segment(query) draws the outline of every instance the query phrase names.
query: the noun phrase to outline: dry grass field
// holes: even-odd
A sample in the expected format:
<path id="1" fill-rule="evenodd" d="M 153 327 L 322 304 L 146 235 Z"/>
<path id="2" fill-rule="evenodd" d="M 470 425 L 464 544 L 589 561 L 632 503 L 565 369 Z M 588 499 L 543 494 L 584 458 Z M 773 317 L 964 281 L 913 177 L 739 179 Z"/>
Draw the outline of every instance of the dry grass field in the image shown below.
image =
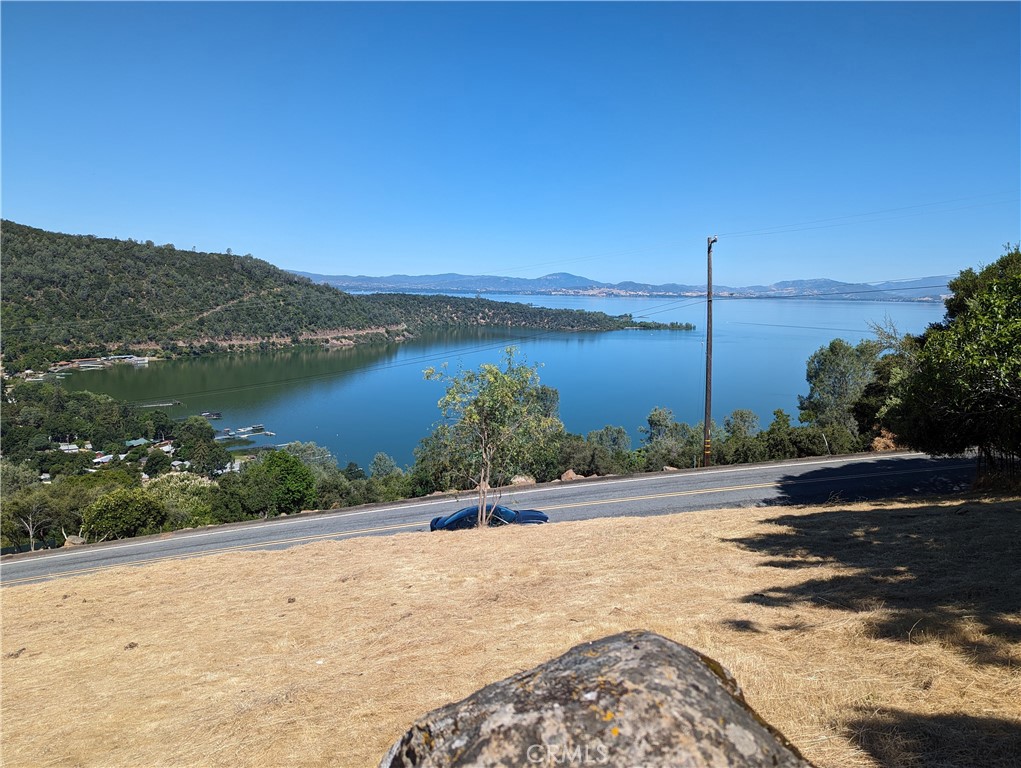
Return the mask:
<path id="1" fill-rule="evenodd" d="M 577 643 L 628 629 L 650 629 L 714 657 L 740 680 L 749 703 L 819 766 L 1017 766 L 1021 758 L 1021 503 L 1016 499 L 956 499 L 951 501 L 714 511 L 655 518 L 559 523 L 532 528 L 389 536 L 313 544 L 280 552 L 246 552 L 115 570 L 38 585 L 9 587 L 2 590 L 2 759 L 4 767 L 88 766 L 144 768 L 164 766 L 375 766 L 393 740 L 425 711 L 468 695 L 484 685 L 558 655 Z"/>

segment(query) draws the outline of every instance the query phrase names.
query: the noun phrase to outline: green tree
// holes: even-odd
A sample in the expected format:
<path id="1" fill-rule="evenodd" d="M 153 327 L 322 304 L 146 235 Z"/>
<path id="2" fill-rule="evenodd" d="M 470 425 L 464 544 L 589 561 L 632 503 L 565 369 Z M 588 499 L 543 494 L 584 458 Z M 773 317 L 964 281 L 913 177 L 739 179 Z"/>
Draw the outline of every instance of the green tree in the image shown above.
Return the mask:
<path id="1" fill-rule="evenodd" d="M 732 464 L 764 461 L 769 457 L 765 441 L 760 431 L 758 417 L 754 412 L 744 409 L 737 409 L 724 419 L 723 439 L 717 440 L 715 455 L 717 464 Z"/>
<path id="2" fill-rule="evenodd" d="M 657 471 L 664 467 L 694 467 L 704 455 L 702 422 L 693 426 L 686 423 L 675 421 L 672 410 L 656 406 L 647 417 L 647 425 L 639 427 L 639 431 L 644 434 L 642 450 L 646 469 Z M 712 434 L 718 434 L 718 427 L 714 421 L 711 425 Z"/>
<path id="3" fill-rule="evenodd" d="M 162 474 L 170 471 L 172 466 L 172 461 L 168 455 L 162 450 L 157 449 L 149 452 L 147 456 L 144 468 L 145 473 L 151 478 L 155 478 Z"/>
<path id="4" fill-rule="evenodd" d="M 175 472 L 162 475 L 148 483 L 145 488 L 147 493 L 162 504 L 166 512 L 167 528 L 174 529 L 212 524 L 216 521 L 213 514 L 214 481 L 188 472 Z"/>
<path id="5" fill-rule="evenodd" d="M 976 274 L 967 269 L 952 285 L 963 292 L 947 301 L 947 319 L 925 332 L 912 364 L 896 382 L 887 413 L 899 438 L 911 447 L 936 455 L 955 455 L 977 447 L 988 466 L 995 468 L 1003 461 L 1016 463 L 1021 455 L 1021 254 L 1016 244 L 999 261 Z"/>
<path id="6" fill-rule="evenodd" d="M 790 416 L 780 408 L 773 411 L 774 418 L 764 434 L 764 439 L 769 460 L 783 460 L 797 457 L 798 453 L 794 443 L 794 431 L 790 421 Z"/>
<path id="7" fill-rule="evenodd" d="M 366 479 L 367 475 L 363 469 L 355 462 L 351 461 L 345 467 L 342 471 L 346 478 L 351 481 Z"/>
<path id="8" fill-rule="evenodd" d="M 274 450 L 262 454 L 258 459 L 245 465 L 241 474 L 246 509 L 264 518 L 282 514 L 290 514 L 314 507 L 317 501 L 315 475 L 300 459 L 284 450 Z"/>
<path id="9" fill-rule="evenodd" d="M 24 531 L 28 539 L 30 550 L 35 550 L 37 541 L 46 537 L 53 529 L 56 518 L 51 500 L 44 486 L 38 485 L 24 489 L 10 497 L 4 499 L 5 512 L 10 516 L 10 522 Z M 8 538 L 15 538 L 12 531 Z"/>
<path id="10" fill-rule="evenodd" d="M 26 464 L 20 464 L 4 459 L 0 459 L 0 498 L 7 499 L 13 494 L 22 489 L 39 483 L 39 478 L 34 469 Z"/>
<path id="11" fill-rule="evenodd" d="M 401 472 L 394 459 L 387 454 L 382 452 L 377 452 L 374 457 L 369 470 L 370 476 L 382 479 Z"/>
<path id="12" fill-rule="evenodd" d="M 488 526 L 487 496 L 494 483 L 504 483 L 517 473 L 524 471 L 532 454 L 547 452 L 563 433 L 563 425 L 556 413 L 551 413 L 550 389 L 541 387 L 536 367 L 516 360 L 517 348 L 507 347 L 503 367 L 485 362 L 478 370 L 463 371 L 457 376 L 448 375 L 445 369 L 426 369 L 425 378 L 446 383 L 446 393 L 438 404 L 445 421 L 445 428 L 436 432 L 453 464 L 460 467 L 478 494 L 479 526 Z"/>
<path id="13" fill-rule="evenodd" d="M 412 468 L 410 481 L 413 495 L 422 496 L 438 491 L 442 492 L 457 488 L 461 480 L 461 475 L 456 465 L 456 458 L 450 454 L 448 447 L 451 439 L 448 434 L 450 426 L 440 423 L 432 433 L 421 440 L 414 450 L 415 462 Z"/>
<path id="14" fill-rule="evenodd" d="M 976 272 L 972 269 L 968 268 L 959 273 L 958 277 L 947 283 L 952 294 L 945 299 L 946 314 L 945 321 L 950 323 L 959 315 L 967 311 L 971 302 L 980 295 L 990 290 L 991 284 L 995 281 L 1009 280 L 1021 273 L 1021 242 L 1013 245 L 1008 244 L 1004 245 L 1004 254 L 998 260 Z"/>
<path id="15" fill-rule="evenodd" d="M 337 459 L 328 449 L 313 442 L 305 442 L 295 441 L 285 445 L 282 449 L 302 460 L 304 464 L 310 468 L 318 480 L 337 471 L 338 467 Z"/>
<path id="16" fill-rule="evenodd" d="M 166 520 L 166 510 L 159 501 L 140 488 L 122 488 L 104 495 L 84 510 L 82 518 L 82 531 L 86 538 L 101 540 L 107 538 L 121 539 L 160 532 Z"/>
<path id="17" fill-rule="evenodd" d="M 822 347 L 810 356 L 807 362 L 806 379 L 809 385 L 809 394 L 798 398 L 801 421 L 824 429 L 833 426 L 843 427 L 852 437 L 858 435 L 858 425 L 852 410 L 873 378 L 876 363 L 882 346 L 874 340 L 864 340 L 854 347 L 841 339 L 835 339 L 827 346 Z"/>
<path id="18" fill-rule="evenodd" d="M 176 430 L 175 457 L 181 460 L 190 462 L 190 471 L 200 474 L 211 476 L 224 469 L 231 463 L 230 453 L 215 441 L 215 431 L 205 418 L 198 416 L 190 416 Z"/>

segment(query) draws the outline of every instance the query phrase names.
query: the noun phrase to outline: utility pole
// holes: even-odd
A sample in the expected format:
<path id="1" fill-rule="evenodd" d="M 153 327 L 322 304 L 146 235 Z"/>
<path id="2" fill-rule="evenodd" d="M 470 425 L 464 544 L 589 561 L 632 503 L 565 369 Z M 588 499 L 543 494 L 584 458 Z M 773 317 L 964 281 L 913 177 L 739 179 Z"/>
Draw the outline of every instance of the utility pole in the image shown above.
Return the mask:
<path id="1" fill-rule="evenodd" d="M 719 240 L 715 235 L 707 238 L 708 245 L 707 252 L 707 315 L 706 360 L 704 432 L 704 446 L 703 467 L 708 468 L 711 464 L 711 436 L 710 432 L 711 414 L 712 358 L 712 253 L 713 244 Z"/>

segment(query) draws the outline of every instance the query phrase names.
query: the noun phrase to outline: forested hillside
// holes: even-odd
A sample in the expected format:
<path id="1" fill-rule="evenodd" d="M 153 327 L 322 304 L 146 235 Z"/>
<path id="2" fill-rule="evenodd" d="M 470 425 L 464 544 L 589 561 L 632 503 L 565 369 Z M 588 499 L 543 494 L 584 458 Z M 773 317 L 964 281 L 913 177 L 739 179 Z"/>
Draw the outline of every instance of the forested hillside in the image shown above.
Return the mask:
<path id="1" fill-rule="evenodd" d="M 252 256 L 186 251 L 173 246 L 50 232 L 7 221 L 1 222 L 3 363 L 7 373 L 39 368 L 63 359 L 123 352 L 148 353 L 202 352 L 253 344 L 285 344 L 311 340 L 350 343 L 366 340 L 406 337 L 428 327 L 489 325 L 565 330 L 609 330 L 638 325 L 628 316 L 617 317 L 573 310 L 551 310 L 479 299 L 390 294 L 357 297 L 284 271 Z"/>

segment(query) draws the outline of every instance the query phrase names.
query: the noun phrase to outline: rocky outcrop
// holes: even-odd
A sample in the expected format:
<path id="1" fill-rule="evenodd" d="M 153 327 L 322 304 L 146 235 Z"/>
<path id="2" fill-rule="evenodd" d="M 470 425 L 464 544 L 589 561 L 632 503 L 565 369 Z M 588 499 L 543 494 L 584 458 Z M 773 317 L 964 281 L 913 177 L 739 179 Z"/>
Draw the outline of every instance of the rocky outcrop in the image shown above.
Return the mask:
<path id="1" fill-rule="evenodd" d="M 737 683 L 721 665 L 691 649 L 651 632 L 627 632 L 575 647 L 560 657 L 482 689 L 463 701 L 440 708 L 420 719 L 390 748 L 379 768 L 420 768 L 522 766 L 682 766 L 686 768 L 811 768 L 790 743 L 746 705 Z"/>

